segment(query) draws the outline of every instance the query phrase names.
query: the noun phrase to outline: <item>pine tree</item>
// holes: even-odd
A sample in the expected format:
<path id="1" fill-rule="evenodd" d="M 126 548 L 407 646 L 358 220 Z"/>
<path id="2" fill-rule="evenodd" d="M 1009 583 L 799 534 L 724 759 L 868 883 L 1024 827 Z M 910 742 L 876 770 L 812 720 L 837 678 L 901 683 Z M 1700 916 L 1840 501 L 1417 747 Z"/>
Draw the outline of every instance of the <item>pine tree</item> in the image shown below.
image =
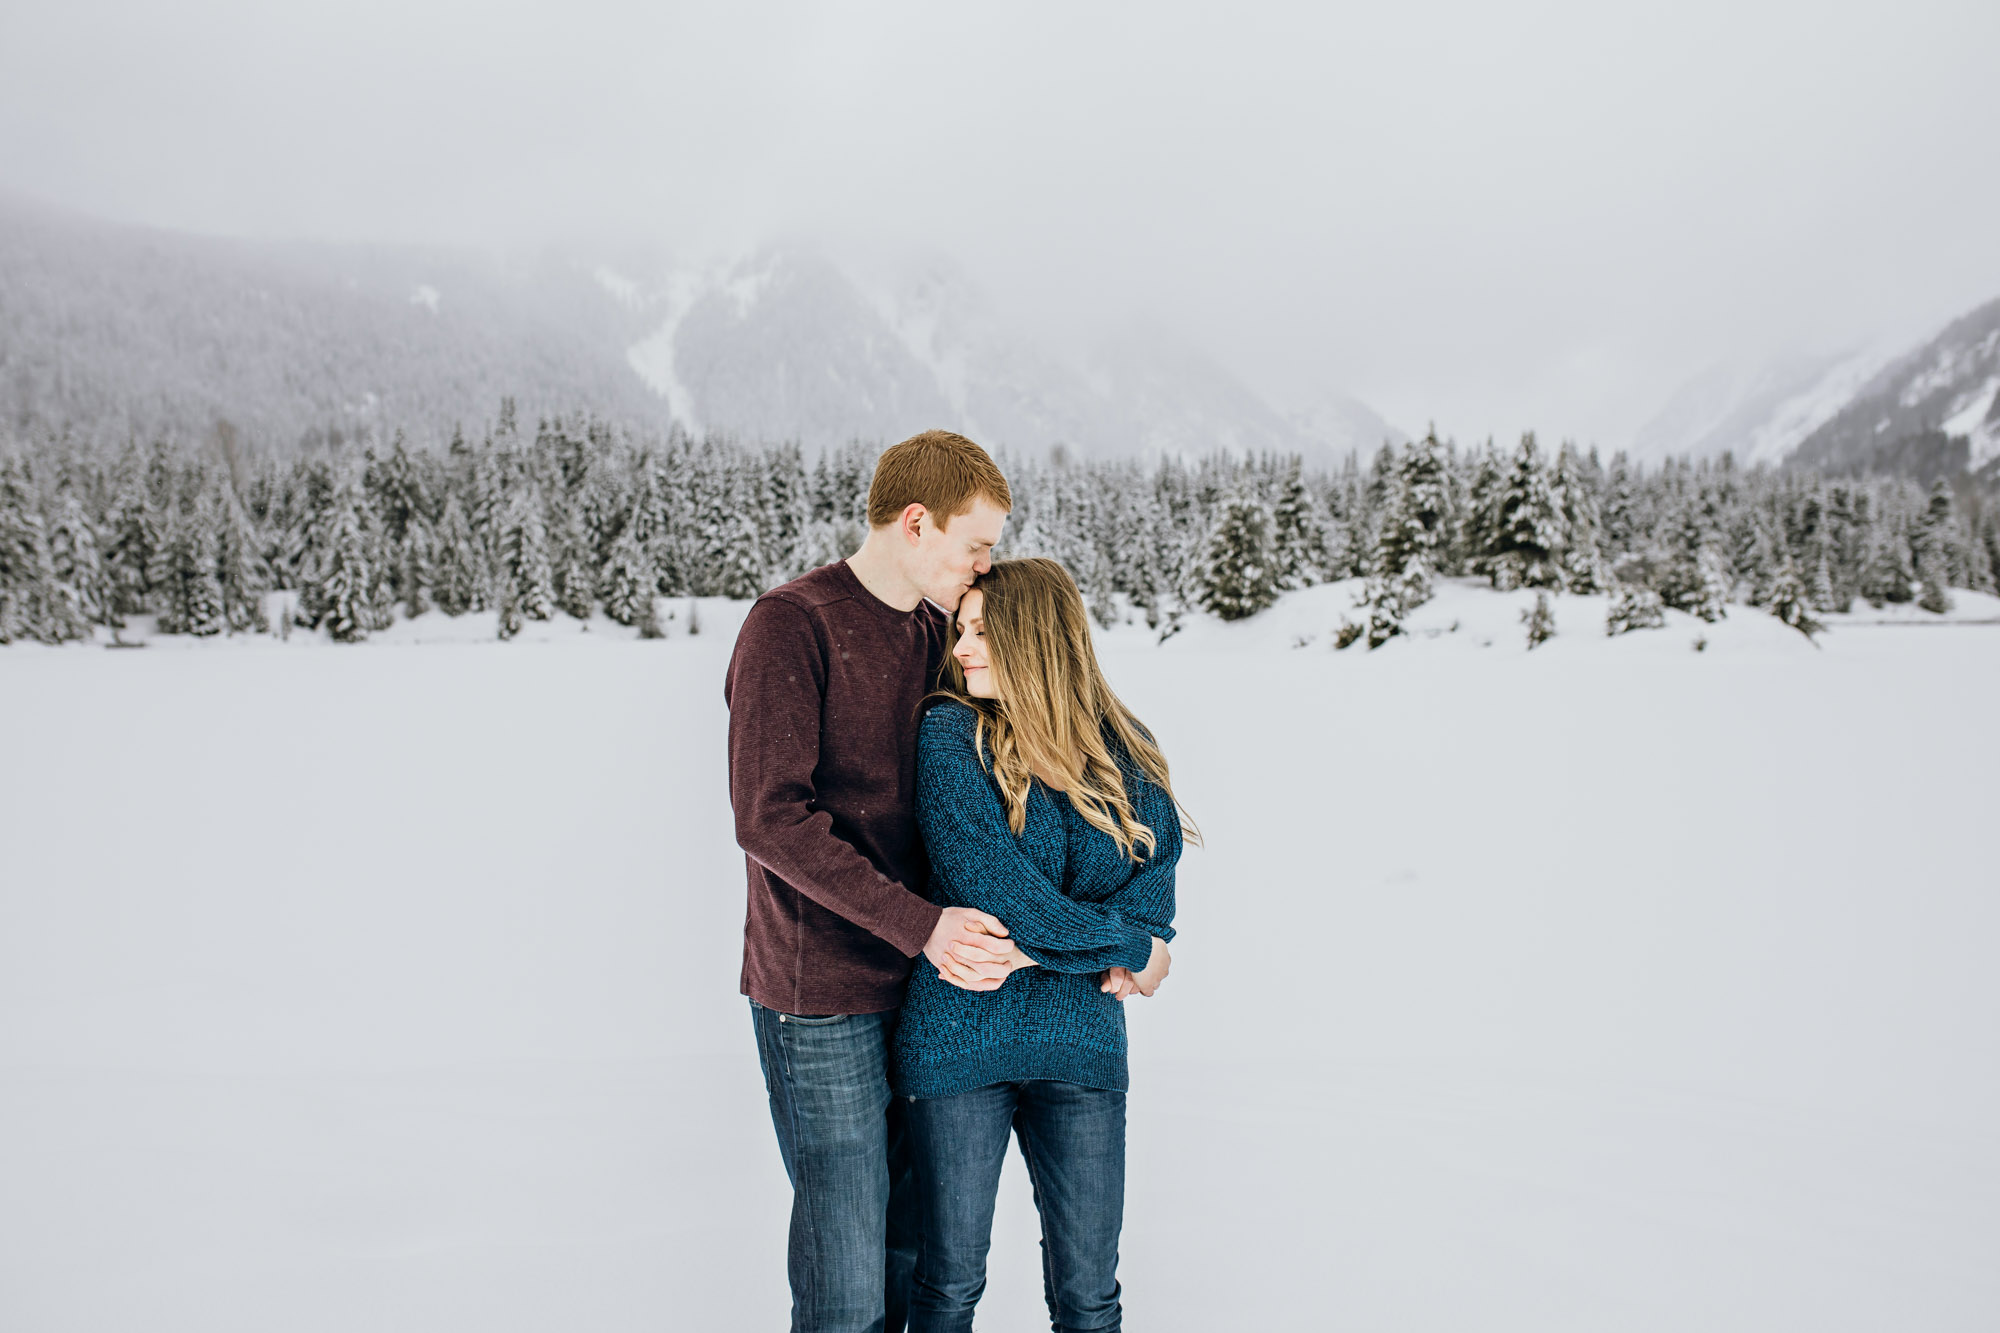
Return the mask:
<path id="1" fill-rule="evenodd" d="M 231 480 L 224 476 L 216 506 L 217 578 L 224 622 L 231 632 L 262 631 L 267 627 L 262 595 L 265 580 L 260 573 L 259 540 Z"/>
<path id="2" fill-rule="evenodd" d="M 1309 588 L 1322 577 L 1327 561 L 1326 531 L 1318 516 L 1310 493 L 1303 482 L 1301 461 L 1294 456 L 1290 461 L 1284 474 L 1273 514 L 1274 565 L 1280 589 Z"/>
<path id="3" fill-rule="evenodd" d="M 1498 501 L 1498 522 L 1494 540 L 1486 554 L 1495 588 L 1527 587 L 1562 588 L 1564 577 L 1560 556 L 1566 544 L 1560 504 L 1532 432 L 1524 435 L 1504 482 Z"/>
<path id="4" fill-rule="evenodd" d="M 1602 512 L 1601 536 L 1600 545 L 1607 558 L 1613 561 L 1633 550 L 1640 527 L 1640 518 L 1631 466 L 1624 451 L 1613 456 L 1606 484 L 1606 494 Z"/>
<path id="5" fill-rule="evenodd" d="M 1663 627 L 1665 623 L 1664 604 L 1659 594 L 1648 586 L 1620 582 L 1613 585 L 1607 610 L 1606 635 L 1613 636 L 1638 629 Z"/>
<path id="6" fill-rule="evenodd" d="M 447 498 L 435 541 L 432 568 L 434 596 L 438 608 L 449 616 L 455 617 L 483 607 L 485 582 L 471 529 L 457 495 L 452 493 Z"/>
<path id="7" fill-rule="evenodd" d="M 599 573 L 592 558 L 591 543 L 578 506 L 571 506 L 558 543 L 555 576 L 558 604 L 565 613 L 578 620 L 588 620 L 594 609 Z"/>
<path id="8" fill-rule="evenodd" d="M 787 443 L 772 451 L 765 460 L 767 500 L 763 510 L 764 525 L 759 541 L 768 562 L 767 578 L 774 583 L 785 582 L 803 573 L 808 566 L 804 565 L 807 531 L 813 520 L 813 504 L 810 482 L 803 465 L 800 448 L 796 443 Z"/>
<path id="9" fill-rule="evenodd" d="M 147 497 L 142 476 L 136 465 L 128 463 L 116 496 L 106 517 L 103 561 L 115 614 L 125 615 L 145 613 L 152 586 L 148 575 L 163 537 L 164 516 L 156 512 Z"/>
<path id="10" fill-rule="evenodd" d="M 1559 451 L 1553 484 L 1558 501 L 1565 541 L 1561 555 L 1562 585 L 1572 591 L 1585 594 L 1599 591 L 1606 579 L 1598 534 L 1600 520 L 1595 463 L 1583 460 L 1571 444 L 1565 443 Z"/>
<path id="11" fill-rule="evenodd" d="M 436 541 L 428 519 L 419 512 L 409 520 L 400 543 L 400 568 L 396 583 L 405 615 L 413 620 L 430 610 L 432 595 L 435 587 L 437 558 Z"/>
<path id="12" fill-rule="evenodd" d="M 66 478 L 59 487 L 53 520 L 48 531 L 52 571 L 77 621 L 121 628 L 123 621 L 117 614 L 113 594 L 100 559 L 96 529 L 74 487 Z"/>
<path id="13" fill-rule="evenodd" d="M 1724 617 L 1729 587 L 1727 572 L 1704 523 L 1701 510 L 1695 503 L 1684 501 L 1662 537 L 1665 549 L 1659 561 L 1657 589 L 1666 605 L 1688 612 L 1711 623 Z"/>
<path id="14" fill-rule="evenodd" d="M 699 585 L 706 594 L 749 600 L 764 592 L 764 561 L 755 516 L 756 501 L 744 469 L 723 465 L 710 454 L 703 460 L 721 468 L 721 475 L 702 488 L 702 508 L 697 521 L 702 535 L 701 564 L 704 574 Z"/>
<path id="15" fill-rule="evenodd" d="M 1448 529 L 1448 487 L 1442 449 L 1433 429 L 1422 439 L 1407 446 L 1395 468 L 1370 568 L 1372 580 L 1369 604 L 1411 610 L 1430 598 L 1432 574 L 1441 566 Z M 1395 585 L 1395 596 L 1388 596 L 1390 584 Z"/>
<path id="16" fill-rule="evenodd" d="M 1813 616 L 1806 589 L 1790 559 L 1786 559 L 1781 565 L 1773 581 L 1764 603 L 1774 616 L 1784 623 L 1798 630 L 1810 640 L 1823 626 Z"/>
<path id="17" fill-rule="evenodd" d="M 602 574 L 601 584 L 606 615 L 621 625 L 637 625 L 652 612 L 656 581 L 645 544 L 640 538 L 640 525 L 636 519 L 625 526 L 624 532 L 614 545 L 610 559 Z"/>
<path id="18" fill-rule="evenodd" d="M 1878 510 L 1878 517 L 1869 536 L 1868 556 L 1863 575 L 1861 594 L 1878 610 L 1883 604 L 1899 604 L 1911 602 L 1916 578 L 1911 559 L 1910 543 L 1893 519 Z"/>
<path id="19" fill-rule="evenodd" d="M 170 549 L 170 570 L 161 622 L 162 630 L 206 637 L 219 634 L 228 628 L 219 573 L 220 555 L 215 507 L 209 496 L 204 493 L 176 525 L 176 538 Z M 167 625 L 171 613 L 172 628 Z"/>
<path id="20" fill-rule="evenodd" d="M 1948 482 L 1941 478 L 1934 483 L 1925 508 L 1913 535 L 1912 546 L 1917 579 L 1922 587 L 1918 605 L 1924 610 L 1939 614 L 1949 611 L 1953 604 L 1947 590 L 1952 562 L 1952 537 L 1955 528 L 1952 491 Z"/>
<path id="21" fill-rule="evenodd" d="M 1532 650 L 1556 635 L 1556 623 L 1546 591 L 1537 591 L 1533 608 L 1522 611 L 1520 619 L 1526 627 L 1527 647 Z"/>
<path id="22" fill-rule="evenodd" d="M 1381 647 L 1392 638 L 1403 633 L 1403 623 L 1407 615 L 1431 595 L 1428 580 L 1412 577 L 1423 570 L 1420 560 L 1400 575 L 1376 574 L 1368 575 L 1356 607 L 1366 612 L 1361 629 L 1371 650 Z"/>
<path id="23" fill-rule="evenodd" d="M 376 620 L 371 598 L 378 579 L 370 561 L 370 544 L 365 533 L 359 499 L 353 487 L 347 485 L 335 494 L 329 505 L 322 550 L 315 557 L 310 578 L 301 585 L 297 623 L 306 628 L 325 628 L 336 642 L 356 642 L 364 639 Z"/>
<path id="24" fill-rule="evenodd" d="M 509 508 L 502 541 L 502 553 L 498 572 L 501 585 L 503 611 L 510 606 L 516 619 L 548 620 L 555 612 L 555 591 L 541 504 L 531 485 L 517 489 Z"/>
<path id="25" fill-rule="evenodd" d="M 29 475 L 15 459 L 0 460 L 0 644 L 26 637 L 53 644 L 86 636 L 87 630 L 71 599 L 57 579 L 44 521 Z"/>
<path id="26" fill-rule="evenodd" d="M 1239 496 L 1228 501 L 1222 518 L 1206 546 L 1199 583 L 1199 604 L 1226 621 L 1248 617 L 1272 604 L 1278 592 L 1271 548 L 1271 519 L 1267 510 L 1255 500 Z"/>

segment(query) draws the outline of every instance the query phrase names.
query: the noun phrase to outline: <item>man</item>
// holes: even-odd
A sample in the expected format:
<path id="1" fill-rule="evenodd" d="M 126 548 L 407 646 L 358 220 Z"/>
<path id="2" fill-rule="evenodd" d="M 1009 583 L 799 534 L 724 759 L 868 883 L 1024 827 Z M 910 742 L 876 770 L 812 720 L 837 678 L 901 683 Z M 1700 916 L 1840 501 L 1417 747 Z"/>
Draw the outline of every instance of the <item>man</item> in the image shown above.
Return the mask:
<path id="1" fill-rule="evenodd" d="M 879 458 L 869 496 L 869 533 L 857 554 L 768 591 L 752 608 L 739 634 L 727 675 L 731 796 L 738 842 L 747 853 L 748 895 L 742 990 L 748 995 L 779 1148 L 794 1189 L 788 1262 L 795 1333 L 902 1333 L 916 1241 L 900 1115 L 887 1086 L 886 1051 L 912 960 L 920 953 L 950 982 L 978 991 L 996 988 L 1017 959 L 1003 923 L 971 908 L 940 908 L 922 896 L 928 867 L 913 812 L 918 704 L 936 683 L 948 614 L 989 563 L 1012 502 L 1005 478 L 983 449 L 958 434 L 930 430 L 893 446 Z"/>

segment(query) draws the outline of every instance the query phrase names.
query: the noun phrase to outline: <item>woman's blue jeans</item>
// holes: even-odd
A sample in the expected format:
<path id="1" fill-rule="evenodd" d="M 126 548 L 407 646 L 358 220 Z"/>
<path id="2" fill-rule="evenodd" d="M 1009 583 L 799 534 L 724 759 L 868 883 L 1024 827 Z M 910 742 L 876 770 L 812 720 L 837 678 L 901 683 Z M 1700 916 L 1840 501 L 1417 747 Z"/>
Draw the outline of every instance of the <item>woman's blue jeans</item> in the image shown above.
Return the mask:
<path id="1" fill-rule="evenodd" d="M 1010 1134 L 1018 1136 L 1041 1220 L 1045 1295 L 1055 1333 L 1119 1330 L 1122 1317 L 1117 1269 L 1124 1191 L 1125 1093 L 1042 1080 L 992 1085 L 952 1096 L 906 1102 L 915 1161 L 920 1232 L 910 1307 L 910 1333 L 966 1333 L 983 1288 L 998 1184 Z"/>
<path id="2" fill-rule="evenodd" d="M 908 1104 L 892 1097 L 887 1083 L 887 1048 L 897 1013 L 821 1016 L 784 1014 L 752 1003 L 754 1024 L 774 1125 L 794 1193 L 788 1259 L 794 1333 L 903 1333 L 915 1240 L 915 1200 L 904 1116 Z"/>

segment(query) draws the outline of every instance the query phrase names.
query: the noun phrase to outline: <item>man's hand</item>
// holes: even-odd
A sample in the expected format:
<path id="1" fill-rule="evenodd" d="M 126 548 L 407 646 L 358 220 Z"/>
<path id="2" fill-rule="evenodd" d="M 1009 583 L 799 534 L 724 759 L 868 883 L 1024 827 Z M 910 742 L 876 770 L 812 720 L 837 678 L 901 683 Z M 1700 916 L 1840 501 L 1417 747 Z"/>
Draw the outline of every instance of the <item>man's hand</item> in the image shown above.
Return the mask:
<path id="1" fill-rule="evenodd" d="M 1147 997 L 1153 995 L 1170 970 L 1171 960 L 1167 945 L 1156 936 L 1152 942 L 1151 956 L 1146 967 L 1136 974 L 1123 967 L 1109 968 L 1099 989 L 1122 1001 L 1134 993 Z"/>
<path id="2" fill-rule="evenodd" d="M 986 913 L 971 908 L 947 907 L 922 951 L 944 981 L 971 991 L 996 990 L 1013 970 L 1032 963 L 1015 948 L 1003 923 Z"/>

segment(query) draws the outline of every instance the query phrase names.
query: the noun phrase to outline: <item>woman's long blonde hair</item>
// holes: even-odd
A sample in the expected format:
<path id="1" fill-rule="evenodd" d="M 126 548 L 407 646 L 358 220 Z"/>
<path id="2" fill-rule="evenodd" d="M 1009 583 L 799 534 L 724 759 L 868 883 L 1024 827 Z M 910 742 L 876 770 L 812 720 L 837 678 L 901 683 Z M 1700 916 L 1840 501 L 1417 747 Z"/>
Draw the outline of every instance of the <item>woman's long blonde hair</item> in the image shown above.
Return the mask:
<path id="1" fill-rule="evenodd" d="M 1023 831 L 1031 780 L 1037 772 L 1058 776 L 1072 804 L 1087 822 L 1115 839 L 1123 855 L 1142 861 L 1158 846 L 1155 831 L 1139 820 L 1106 736 L 1108 727 L 1146 778 L 1173 797 L 1166 760 L 1143 726 L 1109 688 L 1095 658 L 1085 606 L 1073 579 L 1059 562 L 1041 557 L 996 561 L 974 586 L 983 596 L 982 618 L 990 673 L 998 697 L 986 700 L 969 695 L 962 667 L 950 651 L 958 637 L 955 620 L 950 630 L 939 694 L 971 706 L 978 713 L 977 742 L 1000 789 L 1010 825 L 1017 837 Z M 1199 832 L 1181 811 L 1182 826 L 1189 841 L 1199 844 Z"/>

